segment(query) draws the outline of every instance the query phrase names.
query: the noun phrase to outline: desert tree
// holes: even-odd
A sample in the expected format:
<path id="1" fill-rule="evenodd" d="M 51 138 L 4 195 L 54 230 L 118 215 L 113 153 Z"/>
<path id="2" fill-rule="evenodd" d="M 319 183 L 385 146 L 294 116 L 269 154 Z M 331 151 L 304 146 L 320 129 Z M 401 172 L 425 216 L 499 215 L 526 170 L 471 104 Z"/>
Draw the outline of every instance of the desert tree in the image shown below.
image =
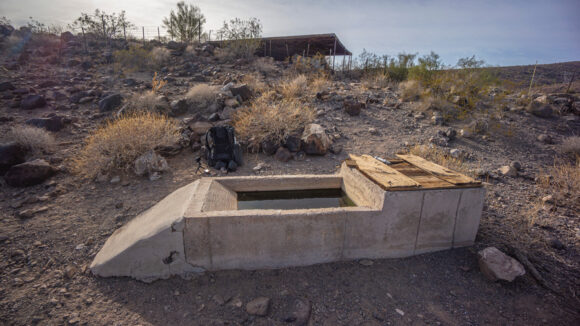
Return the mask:
<path id="1" fill-rule="evenodd" d="M 107 13 L 96 8 L 94 14 L 81 13 L 81 16 L 76 19 L 69 27 L 75 29 L 84 29 L 85 32 L 92 33 L 100 38 L 109 39 L 122 35 L 124 29 L 134 27 L 134 24 L 128 21 L 124 10 L 118 13 L 107 14 Z"/>
<path id="2" fill-rule="evenodd" d="M 226 48 L 234 57 L 241 58 L 249 58 L 253 56 L 261 43 L 262 24 L 258 18 L 252 18 L 245 20 L 239 18 L 235 18 L 228 21 L 224 21 L 222 28 L 217 33 L 219 39 L 223 40 Z"/>
<path id="3" fill-rule="evenodd" d="M 163 23 L 167 29 L 169 35 L 183 42 L 190 42 L 196 39 L 200 39 L 202 35 L 202 28 L 206 21 L 206 20 L 199 7 L 191 4 L 186 4 L 182 1 L 177 3 L 177 11 L 171 10 L 169 17 L 163 18 Z"/>

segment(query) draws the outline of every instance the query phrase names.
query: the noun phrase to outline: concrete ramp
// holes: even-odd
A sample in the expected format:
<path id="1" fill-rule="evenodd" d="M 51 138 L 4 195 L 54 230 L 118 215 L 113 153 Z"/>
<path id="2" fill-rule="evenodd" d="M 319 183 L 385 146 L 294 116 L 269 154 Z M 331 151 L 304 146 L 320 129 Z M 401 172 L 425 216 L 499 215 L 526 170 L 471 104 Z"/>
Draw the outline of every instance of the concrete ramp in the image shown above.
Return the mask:
<path id="1" fill-rule="evenodd" d="M 186 262 L 183 237 L 184 219 L 184 213 L 190 205 L 192 198 L 198 187 L 200 181 L 196 181 L 173 192 L 154 206 L 147 210 L 113 233 L 96 256 L 90 267 L 93 273 L 102 277 L 117 276 L 129 276 L 145 282 L 149 282 L 158 279 L 165 279 L 173 275 L 183 275 L 189 273 L 202 272 L 203 269 L 192 266 Z"/>

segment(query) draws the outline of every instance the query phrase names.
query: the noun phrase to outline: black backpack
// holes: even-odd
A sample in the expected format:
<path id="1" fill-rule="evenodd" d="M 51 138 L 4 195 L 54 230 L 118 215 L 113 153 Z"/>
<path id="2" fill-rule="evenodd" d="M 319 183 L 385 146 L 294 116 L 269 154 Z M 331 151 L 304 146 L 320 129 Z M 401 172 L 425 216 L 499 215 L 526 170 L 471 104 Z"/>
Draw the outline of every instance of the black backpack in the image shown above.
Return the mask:
<path id="1" fill-rule="evenodd" d="M 230 126 L 216 126 L 209 129 L 205 136 L 206 148 L 206 158 L 208 165 L 219 169 L 227 167 L 228 170 L 234 171 L 243 164 L 240 144 L 237 143 L 235 135 L 235 129 Z"/>

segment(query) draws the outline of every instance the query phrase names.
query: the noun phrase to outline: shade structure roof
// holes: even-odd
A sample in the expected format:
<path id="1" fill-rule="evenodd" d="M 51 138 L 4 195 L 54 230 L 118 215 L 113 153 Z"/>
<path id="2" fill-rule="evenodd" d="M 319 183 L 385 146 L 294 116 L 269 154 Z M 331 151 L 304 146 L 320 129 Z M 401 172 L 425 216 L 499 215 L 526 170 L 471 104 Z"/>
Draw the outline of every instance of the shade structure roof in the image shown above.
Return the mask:
<path id="1" fill-rule="evenodd" d="M 268 56 L 272 57 L 276 60 L 283 60 L 288 57 L 299 55 L 312 57 L 319 53 L 319 54 L 327 56 L 332 54 L 342 56 L 352 54 L 342 43 L 333 32 L 328 34 L 319 34 L 273 37 L 265 37 L 261 38 L 261 44 L 255 54 L 259 56 Z M 219 46 L 224 41 L 212 41 L 211 43 Z"/>

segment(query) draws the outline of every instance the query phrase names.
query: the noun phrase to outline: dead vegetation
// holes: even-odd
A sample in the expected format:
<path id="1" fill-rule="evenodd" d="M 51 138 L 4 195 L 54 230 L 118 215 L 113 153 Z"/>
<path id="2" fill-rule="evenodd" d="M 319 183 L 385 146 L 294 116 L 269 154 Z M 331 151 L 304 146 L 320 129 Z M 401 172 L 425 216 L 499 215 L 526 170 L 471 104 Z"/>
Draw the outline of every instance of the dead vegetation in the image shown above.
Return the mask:
<path id="1" fill-rule="evenodd" d="M 110 120 L 94 132 L 86 139 L 84 147 L 73 161 L 74 165 L 74 171 L 83 177 L 92 178 L 100 174 L 105 174 L 116 169 L 126 170 L 130 168 L 136 158 L 150 150 L 154 149 L 158 146 L 172 144 L 178 141 L 179 136 L 176 122 L 168 117 L 148 112 L 126 115 L 114 120 Z"/>
<path id="2" fill-rule="evenodd" d="M 51 133 L 43 129 L 31 126 L 21 126 L 17 127 L 12 127 L 8 135 L 8 139 L 35 153 L 39 153 L 53 150 L 55 145 L 55 139 Z"/>
<path id="3" fill-rule="evenodd" d="M 297 98 L 302 96 L 306 92 L 308 84 L 308 80 L 306 75 L 301 74 L 287 81 L 280 84 L 280 91 L 283 96 L 288 99 Z"/>
<path id="4" fill-rule="evenodd" d="M 216 86 L 212 86 L 207 84 L 197 84 L 188 91 L 185 96 L 188 102 L 201 106 L 206 106 L 210 104 L 215 98 L 218 92 L 218 88 Z"/>
<path id="5" fill-rule="evenodd" d="M 295 100 L 288 99 L 278 102 L 272 102 L 275 97 L 273 90 L 257 98 L 251 106 L 244 108 L 238 109 L 233 118 L 233 124 L 240 138 L 245 141 L 261 142 L 267 140 L 279 143 L 283 141 L 290 135 L 303 129 L 305 125 L 313 120 L 315 115 L 314 109 Z"/>
<path id="6" fill-rule="evenodd" d="M 418 81 L 413 80 L 409 80 L 407 81 L 401 82 L 398 87 L 399 87 L 399 90 L 402 100 L 407 102 L 410 101 L 416 101 L 420 99 L 421 97 L 422 92 L 422 88 Z"/>
<path id="7" fill-rule="evenodd" d="M 465 163 L 465 159 L 462 154 L 456 157 L 451 156 L 448 152 L 434 145 L 430 144 L 431 145 L 415 145 L 408 148 L 408 153 L 422 157 L 435 163 L 453 170 L 467 174 L 472 175 L 472 172 Z"/>

